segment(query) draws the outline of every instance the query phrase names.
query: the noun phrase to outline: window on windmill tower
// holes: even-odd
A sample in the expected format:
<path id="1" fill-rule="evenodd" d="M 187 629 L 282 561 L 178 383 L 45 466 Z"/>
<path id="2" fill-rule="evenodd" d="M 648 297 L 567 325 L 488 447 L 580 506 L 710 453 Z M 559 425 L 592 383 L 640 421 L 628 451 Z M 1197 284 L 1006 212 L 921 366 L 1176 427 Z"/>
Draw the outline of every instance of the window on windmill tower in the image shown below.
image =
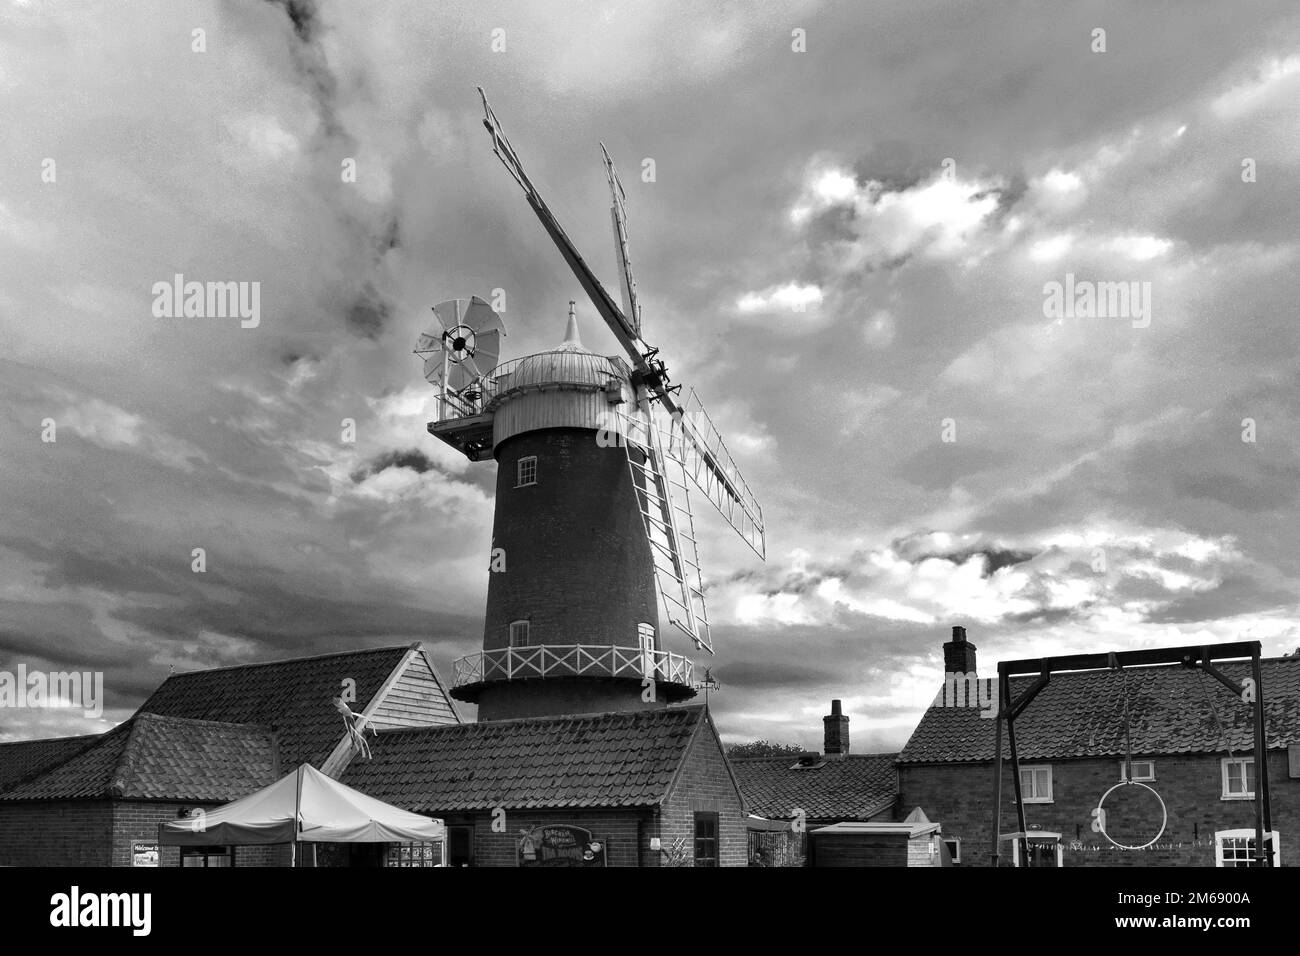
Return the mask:
<path id="1" fill-rule="evenodd" d="M 510 646 L 515 647 L 524 647 L 530 645 L 530 622 L 527 620 L 520 620 L 511 623 L 509 627 L 509 634 Z"/>
<path id="2" fill-rule="evenodd" d="M 517 478 L 516 487 L 522 487 L 537 484 L 537 456 L 527 456 L 519 459 L 517 463 Z"/>

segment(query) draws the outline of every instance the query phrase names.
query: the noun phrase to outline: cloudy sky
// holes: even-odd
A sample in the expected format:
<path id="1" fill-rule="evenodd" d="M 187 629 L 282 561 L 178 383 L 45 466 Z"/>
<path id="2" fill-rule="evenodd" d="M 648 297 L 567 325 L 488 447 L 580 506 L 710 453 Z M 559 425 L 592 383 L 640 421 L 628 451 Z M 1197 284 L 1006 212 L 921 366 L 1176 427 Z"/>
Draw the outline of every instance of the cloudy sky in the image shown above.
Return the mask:
<path id="1" fill-rule="evenodd" d="M 507 358 L 556 345 L 577 286 L 488 145 L 475 86 L 481 84 L 551 207 L 612 289 L 615 275 L 599 140 L 622 166 L 647 339 L 662 348 L 674 377 L 698 389 L 765 510 L 769 561 L 761 565 L 718 519 L 701 521 L 721 689 L 711 699 L 723 736 L 817 745 L 830 697 L 844 698 L 856 752 L 900 747 L 941 678 L 940 646 L 953 623 L 967 626 L 987 674 L 999 658 L 1253 638 L 1272 656 L 1300 647 L 1298 388 L 1300 19 L 1290 2 L 1222 3 L 688 3 L 165 0 L 0 0 L 0 668 L 104 671 L 108 706 L 100 721 L 64 711 L 5 711 L 0 740 L 103 729 L 124 718 L 171 671 L 423 639 L 443 672 L 481 641 L 495 466 L 465 462 L 425 434 L 433 397 L 410 350 L 437 300 L 506 290 Z M 260 281 L 260 320 L 155 317 L 153 287 L 178 273 L 194 281 Z M 1150 291 L 1148 317 L 1049 315 L 1045 285 L 1131 281 Z M 589 348 L 617 351 L 591 309 L 579 307 Z M 206 550 L 207 572 L 192 571 L 192 549 Z"/>

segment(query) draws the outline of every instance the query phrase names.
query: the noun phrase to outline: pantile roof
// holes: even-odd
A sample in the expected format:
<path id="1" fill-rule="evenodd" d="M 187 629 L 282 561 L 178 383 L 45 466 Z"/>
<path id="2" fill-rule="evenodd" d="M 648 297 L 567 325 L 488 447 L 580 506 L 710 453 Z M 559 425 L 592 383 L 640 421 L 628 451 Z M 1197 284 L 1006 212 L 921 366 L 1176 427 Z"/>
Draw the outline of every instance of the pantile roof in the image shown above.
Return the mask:
<path id="1" fill-rule="evenodd" d="M 709 722 L 702 705 L 646 711 L 534 718 L 384 731 L 372 742 L 373 760 L 353 759 L 341 782 L 381 800 L 412 811 L 440 813 L 504 807 L 514 809 L 631 807 L 656 805 L 664 800 L 697 732 Z"/>
<path id="2" fill-rule="evenodd" d="M 375 696 L 391 673 L 401 664 L 410 648 L 401 646 L 204 670 L 170 676 L 141 707 L 139 711 L 169 716 L 232 723 L 253 723 L 267 725 L 279 734 L 283 764 L 291 766 L 306 762 L 320 767 L 346 732 L 334 702 L 347 678 L 355 681 L 356 699 L 353 709 L 359 711 Z"/>
<path id="3" fill-rule="evenodd" d="M 1125 751 L 1124 712 L 1127 697 L 1133 755 L 1150 755 L 1185 753 L 1244 752 L 1253 749 L 1253 710 L 1234 698 L 1222 684 L 1200 671 L 1173 665 L 1057 674 L 1014 721 L 1020 759 L 1038 759 L 1124 755 Z M 926 712 L 898 758 L 900 763 L 985 762 L 993 758 L 995 721 L 976 708 L 934 705 Z M 1300 742 L 1300 656 L 1261 660 L 1267 747 L 1276 748 Z M 1251 675 L 1248 662 L 1226 662 L 1215 666 L 1227 676 L 1239 681 Z M 1011 679 L 1012 698 L 1017 698 L 1036 678 L 1020 677 Z M 1011 752 L 1004 732 L 1003 756 Z"/>
<path id="4" fill-rule="evenodd" d="M 112 730 L 93 739 L 93 743 L 58 765 L 25 778 L 0 793 L 0 800 L 107 799 L 158 799 L 224 802 L 236 799 L 277 780 L 279 768 L 275 737 L 266 727 L 186 719 L 140 713 Z"/>
<path id="5" fill-rule="evenodd" d="M 849 754 L 841 757 L 822 758 L 802 767 L 797 756 L 731 758 L 731 765 L 751 813 L 772 819 L 792 818 L 794 809 L 803 809 L 810 820 L 864 821 L 893 807 L 898 794 L 896 754 Z"/>
<path id="6" fill-rule="evenodd" d="M 65 760 L 100 738 L 99 734 L 78 736 L 40 739 L 0 743 L 0 791 L 20 780 L 28 778 Z"/>

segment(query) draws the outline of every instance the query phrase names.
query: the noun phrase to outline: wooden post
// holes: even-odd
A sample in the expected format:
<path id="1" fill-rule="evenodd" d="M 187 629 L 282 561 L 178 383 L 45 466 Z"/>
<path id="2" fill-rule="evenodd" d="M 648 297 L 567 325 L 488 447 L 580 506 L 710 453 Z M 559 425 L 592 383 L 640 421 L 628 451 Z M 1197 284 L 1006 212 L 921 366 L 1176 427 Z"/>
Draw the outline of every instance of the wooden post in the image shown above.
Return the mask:
<path id="1" fill-rule="evenodd" d="M 994 777 L 994 806 L 991 845 L 991 861 L 994 868 L 998 866 L 999 860 L 1002 783 L 1002 722 L 1009 713 L 1008 698 L 1009 685 L 1007 677 L 999 664 L 998 688 L 999 704 L 995 717 L 995 738 L 993 767 Z"/>
<path id="2" fill-rule="evenodd" d="M 1028 867 L 1030 863 L 1028 854 L 1027 825 L 1025 816 L 1017 746 L 1014 728 L 1014 714 L 1008 709 L 1007 723 L 1012 769 L 1013 783 L 1017 812 L 1018 828 L 1021 834 L 1020 839 L 1020 856 L 1023 866 Z M 1008 697 L 1009 695 L 1009 679 L 1008 681 Z"/>
<path id="3" fill-rule="evenodd" d="M 1256 862 L 1257 866 L 1270 867 L 1274 864 L 1271 849 L 1271 809 L 1268 796 L 1267 748 L 1261 668 L 1258 644 L 1252 655 L 1252 673 L 1254 684 L 1255 699 L 1253 708 L 1254 726 L 1254 742 L 1256 773 L 1255 795 L 1256 811 Z M 1266 834 L 1270 841 L 1270 845 L 1265 844 Z"/>

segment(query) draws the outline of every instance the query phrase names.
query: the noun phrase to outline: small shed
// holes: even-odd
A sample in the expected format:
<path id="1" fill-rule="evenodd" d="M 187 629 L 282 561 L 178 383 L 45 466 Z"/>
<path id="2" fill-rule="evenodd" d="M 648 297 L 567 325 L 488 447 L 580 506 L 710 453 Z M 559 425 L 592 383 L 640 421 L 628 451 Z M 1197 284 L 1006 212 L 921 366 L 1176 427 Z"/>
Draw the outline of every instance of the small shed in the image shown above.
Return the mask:
<path id="1" fill-rule="evenodd" d="M 815 867 L 915 867 L 952 866 L 952 861 L 948 849 L 941 837 L 941 825 L 930 821 L 918 807 L 902 822 L 843 822 L 810 831 L 810 864 Z"/>

